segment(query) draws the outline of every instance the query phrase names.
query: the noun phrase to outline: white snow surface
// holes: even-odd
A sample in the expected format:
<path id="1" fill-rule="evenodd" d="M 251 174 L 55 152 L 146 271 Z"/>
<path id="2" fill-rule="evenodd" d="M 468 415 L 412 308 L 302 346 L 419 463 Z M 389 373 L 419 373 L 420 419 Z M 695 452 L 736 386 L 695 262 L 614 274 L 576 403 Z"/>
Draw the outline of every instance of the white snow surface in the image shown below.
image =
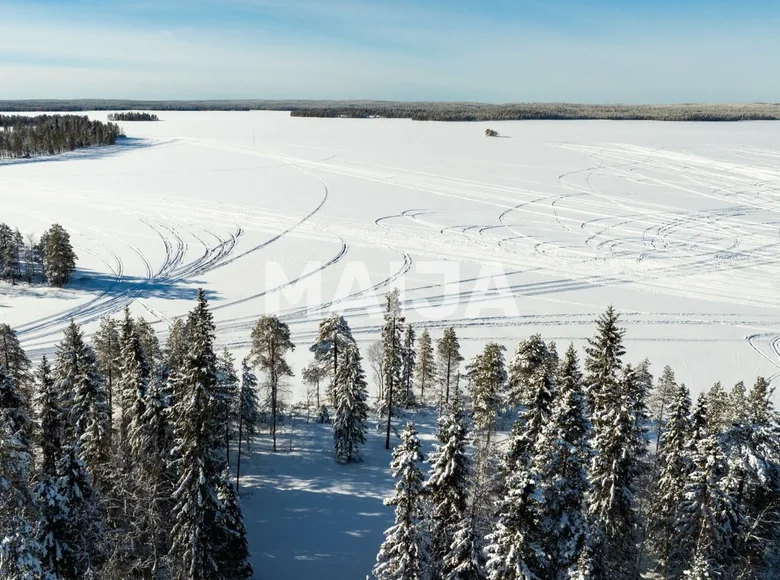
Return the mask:
<path id="1" fill-rule="evenodd" d="M 687 123 L 580 121 L 441 123 L 378 119 L 308 119 L 275 112 L 164 112 L 160 122 L 122 122 L 128 137 L 119 146 L 78 151 L 67 155 L 0 164 L 0 220 L 38 235 L 55 220 L 70 230 L 79 258 L 76 280 L 63 290 L 0 285 L 0 320 L 14 326 L 33 357 L 53 349 L 70 317 L 92 332 L 100 315 L 118 312 L 127 302 L 164 334 L 171 320 L 188 312 L 198 285 L 209 290 L 221 345 L 245 351 L 254 319 L 274 311 L 288 322 L 299 345 L 292 362 L 299 370 L 319 320 L 332 310 L 344 313 L 362 347 L 378 338 L 383 293 L 400 286 L 409 321 L 429 328 L 435 340 L 445 325 L 456 325 L 467 360 L 489 339 L 504 342 L 511 353 L 518 339 L 539 331 L 548 339 L 581 346 L 593 330 L 592 320 L 611 303 L 622 313 L 630 362 L 650 357 L 656 375 L 668 363 L 695 393 L 720 379 L 727 385 L 778 373 L 780 250 L 780 125 L 773 123 Z M 484 138 L 485 127 L 496 128 L 505 138 Z M 105 111 L 86 114 L 105 120 Z"/>
<path id="2" fill-rule="evenodd" d="M 444 326 L 455 325 L 467 361 L 490 339 L 506 344 L 510 356 L 518 340 L 536 332 L 557 342 L 560 353 L 570 341 L 581 348 L 594 329 L 593 320 L 611 303 L 622 313 L 629 363 L 649 357 L 656 376 L 667 363 L 695 394 L 720 379 L 727 386 L 762 375 L 775 381 L 780 365 L 780 123 L 688 123 L 577 121 L 463 123 L 297 118 L 274 112 L 162 112 L 160 122 L 120 122 L 129 137 L 116 146 L 84 150 L 57 157 L 0 163 L 0 221 L 38 235 L 56 220 L 71 233 L 79 268 L 72 283 L 62 290 L 0 284 L 0 321 L 13 325 L 33 358 L 53 351 L 71 317 L 92 333 L 100 316 L 119 312 L 126 304 L 155 325 L 163 339 L 170 321 L 191 309 L 198 286 L 208 289 L 221 346 L 233 348 L 240 358 L 247 351 L 252 325 L 258 316 L 275 312 L 289 324 L 298 347 L 291 360 L 296 375 L 311 356 L 308 351 L 319 321 L 332 310 L 344 314 L 363 350 L 379 337 L 383 294 L 398 285 L 409 321 L 439 337 Z M 328 426 L 308 425 L 294 439 L 294 452 L 272 455 L 264 438 L 249 463 L 244 500 L 257 578 L 362 578 L 369 571 L 392 513 L 380 501 L 393 488 L 381 439 L 372 433 L 364 465 L 341 467 L 332 462 Z M 299 399 L 303 390 L 294 377 L 289 397 Z M 485 138 L 485 127 L 497 129 L 503 138 Z M 105 120 L 104 111 L 88 116 Z"/>

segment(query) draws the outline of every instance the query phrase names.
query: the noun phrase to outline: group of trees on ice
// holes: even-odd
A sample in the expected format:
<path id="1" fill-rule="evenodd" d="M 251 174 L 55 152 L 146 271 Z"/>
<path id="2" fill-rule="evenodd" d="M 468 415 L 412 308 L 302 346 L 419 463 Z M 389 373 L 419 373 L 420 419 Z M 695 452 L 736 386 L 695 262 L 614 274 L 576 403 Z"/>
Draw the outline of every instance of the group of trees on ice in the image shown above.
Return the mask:
<path id="1" fill-rule="evenodd" d="M 718 383 L 692 405 L 687 387 L 677 383 L 669 366 L 654 386 L 647 359 L 637 366 L 624 363 L 623 334 L 617 313 L 610 307 L 597 321 L 597 331 L 585 350 L 584 370 L 573 345 L 560 358 L 555 345 L 537 334 L 521 342 L 507 365 L 503 347 L 491 342 L 468 364 L 468 390 L 451 392 L 439 415 L 436 450 L 425 459 L 414 424 L 408 423 L 389 463 L 397 487 L 385 503 L 395 508 L 395 524 L 386 531 L 373 574 L 380 579 L 444 578 L 452 580 L 631 579 L 642 577 L 703 580 L 707 579 L 776 578 L 780 563 L 780 424 L 771 402 L 770 384 L 760 376 L 749 390 L 740 382 L 729 393 Z M 507 419 L 514 421 L 507 437 L 498 427 Z M 426 478 L 423 462 L 430 464 Z"/>
<path id="2" fill-rule="evenodd" d="M 12 284 L 22 281 L 32 282 L 42 280 L 53 286 L 61 287 L 67 282 L 74 271 L 77 257 L 70 242 L 70 235 L 60 224 L 54 224 L 40 236 L 40 240 L 36 240 L 35 234 L 22 235 L 18 229 L 14 230 L 5 223 L 0 223 L 0 277 Z"/>
<path id="3" fill-rule="evenodd" d="M 125 112 L 109 113 L 107 117 L 109 121 L 160 121 L 157 115 L 152 113 L 129 111 Z"/>
<path id="4" fill-rule="evenodd" d="M 52 155 L 85 147 L 114 144 L 122 132 L 119 126 L 110 122 L 106 123 L 83 116 L 75 115 L 39 115 L 35 116 L 15 115 L 0 115 L 0 158 L 24 158 L 45 155 Z"/>

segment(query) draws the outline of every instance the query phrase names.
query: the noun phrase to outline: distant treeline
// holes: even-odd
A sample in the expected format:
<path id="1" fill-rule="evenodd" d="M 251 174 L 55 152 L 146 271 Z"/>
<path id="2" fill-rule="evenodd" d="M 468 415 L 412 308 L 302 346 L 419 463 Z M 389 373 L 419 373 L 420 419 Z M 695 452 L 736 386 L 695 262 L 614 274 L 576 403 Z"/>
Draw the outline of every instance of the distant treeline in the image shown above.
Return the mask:
<path id="1" fill-rule="evenodd" d="M 135 112 L 131 111 L 129 112 L 111 113 L 107 116 L 109 121 L 159 121 L 158 115 L 144 112 Z"/>
<path id="2" fill-rule="evenodd" d="M 51 155 L 84 147 L 115 144 L 117 136 L 122 134 L 118 124 L 89 120 L 87 116 L 65 115 L 41 115 L 32 117 L 20 115 L 0 115 L 0 158 L 20 158 L 44 155 Z"/>
<path id="3" fill-rule="evenodd" d="M 513 120 L 643 120 L 666 121 L 732 121 L 755 120 L 780 120 L 780 104 L 710 105 L 692 104 L 658 105 L 595 105 L 552 103 L 537 103 L 492 105 L 477 103 L 372 103 L 368 104 L 303 108 L 292 111 L 290 115 L 298 117 L 334 117 L 365 118 L 378 117 L 436 121 L 490 121 Z"/>
<path id="4" fill-rule="evenodd" d="M 407 118 L 418 120 L 463 121 L 476 121 L 566 119 L 658 120 L 675 121 L 711 121 L 780 120 L 780 103 L 634 105 L 598 105 L 559 103 L 536 103 L 492 104 L 472 102 L 421 102 L 346 100 L 213 100 L 145 101 L 83 99 L 79 100 L 40 100 L 0 101 L 0 111 L 120 111 L 124 110 L 189 111 L 248 111 L 253 110 L 290 111 L 293 117 L 338 117 L 363 118 L 374 117 Z"/>

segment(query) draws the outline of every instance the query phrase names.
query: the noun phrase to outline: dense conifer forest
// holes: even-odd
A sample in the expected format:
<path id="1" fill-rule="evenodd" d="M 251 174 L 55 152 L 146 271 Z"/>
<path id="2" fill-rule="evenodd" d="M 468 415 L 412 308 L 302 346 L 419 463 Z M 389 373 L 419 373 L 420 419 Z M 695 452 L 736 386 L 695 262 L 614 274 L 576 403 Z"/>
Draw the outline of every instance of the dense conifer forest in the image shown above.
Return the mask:
<path id="1" fill-rule="evenodd" d="M 69 115 L 41 115 L 35 116 L 13 115 L 0 115 L 0 158 L 25 158 L 46 155 L 52 155 L 85 147 L 100 145 L 112 145 L 122 133 L 118 125 L 89 119 L 85 116 Z"/>
<path id="2" fill-rule="evenodd" d="M 128 112 L 111 113 L 107 116 L 109 121 L 159 121 L 158 115 L 144 112 L 136 112 L 130 111 Z"/>
<path id="3" fill-rule="evenodd" d="M 442 121 L 465 121 L 597 119 L 678 121 L 715 121 L 780 120 L 780 103 L 710 104 L 675 104 L 653 105 L 551 103 L 517 103 L 495 104 L 471 102 L 434 102 L 347 100 L 205 100 L 151 101 L 83 99 L 79 100 L 38 100 L 0 101 L 0 111 L 80 111 L 131 110 L 135 109 L 163 111 L 248 111 L 253 110 L 290 111 L 292 116 L 305 117 L 339 117 L 360 118 L 379 117 Z"/>
<path id="4" fill-rule="evenodd" d="M 750 387 L 740 382 L 729 391 L 717 383 L 694 401 L 668 366 L 654 379 L 649 360 L 627 365 L 619 314 L 611 306 L 596 322 L 596 331 L 581 354 L 570 344 L 562 354 L 555 343 L 536 334 L 520 342 L 507 361 L 504 347 L 491 342 L 461 370 L 460 343 L 453 327 L 436 340 L 405 322 L 396 290 L 388 294 L 380 340 L 369 351 L 369 361 L 378 373 L 379 393 L 370 407 L 362 358 L 346 318 L 336 313 L 321 321 L 303 378 L 309 386 L 306 409 L 316 400 L 318 422 L 332 423 L 332 459 L 338 464 L 359 463 L 372 416 L 383 429 L 394 422 L 390 471 L 397 485 L 384 504 L 394 508 L 395 520 L 378 550 L 373 576 L 381 580 L 430 579 L 522 580 L 605 579 L 774 579 L 780 563 L 780 426 L 769 383 L 759 376 Z M 201 289 L 192 312 L 172 322 L 166 343 L 161 345 L 150 324 L 126 310 L 119 319 L 104 317 L 89 344 L 80 326 L 70 323 L 51 362 L 44 356 L 34 368 L 12 328 L 0 324 L 0 516 L 0 568 L 4 578 L 136 578 L 236 580 L 263 576 L 263 570 L 252 570 L 239 492 L 241 458 L 261 429 L 269 431 L 276 453 L 276 427 L 289 408 L 279 382 L 293 374 L 286 357 L 295 348 L 287 324 L 274 316 L 261 316 L 252 331 L 251 350 L 238 369 L 232 353 L 215 351 L 215 327 L 207 298 Z M 416 415 L 438 413 L 437 445 L 426 458 L 414 421 Z M 273 521 L 266 521 L 259 533 L 273 534 Z"/>

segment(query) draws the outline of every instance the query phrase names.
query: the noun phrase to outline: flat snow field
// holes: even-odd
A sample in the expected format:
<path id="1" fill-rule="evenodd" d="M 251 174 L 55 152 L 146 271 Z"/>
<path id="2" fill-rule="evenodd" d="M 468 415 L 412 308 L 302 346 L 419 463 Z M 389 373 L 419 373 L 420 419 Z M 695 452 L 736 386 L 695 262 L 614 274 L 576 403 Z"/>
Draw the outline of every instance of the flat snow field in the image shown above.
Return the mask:
<path id="1" fill-rule="evenodd" d="M 0 321 L 12 324 L 33 356 L 53 349 L 70 317 L 84 324 L 89 334 L 102 314 L 116 313 L 125 305 L 154 323 L 163 335 L 171 319 L 187 313 L 198 286 L 206 287 L 212 300 L 220 344 L 245 353 L 254 319 L 273 311 L 285 318 L 299 346 L 292 360 L 297 369 L 310 357 L 307 349 L 319 320 L 332 310 L 344 313 L 363 347 L 378 339 L 383 294 L 397 285 L 402 291 L 408 320 L 438 336 L 445 325 L 456 325 L 467 360 L 489 340 L 502 341 L 511 355 L 517 340 L 536 332 L 559 343 L 580 346 L 593 331 L 593 319 L 611 303 L 624 314 L 629 362 L 649 357 L 657 375 L 667 363 L 695 393 L 720 379 L 726 384 L 777 374 L 780 359 L 780 122 L 690 123 L 575 121 L 444 123 L 378 119 L 306 119 L 275 112 L 163 112 L 160 122 L 121 123 L 129 138 L 114 147 L 79 151 L 68 155 L 0 164 L 0 221 L 39 234 L 55 220 L 71 231 L 80 266 L 72 286 L 62 291 L 0 284 Z M 487 126 L 498 130 L 503 138 L 485 138 Z M 88 116 L 105 120 L 104 111 Z"/>
<path id="2" fill-rule="evenodd" d="M 208 289 L 218 330 L 218 343 L 245 355 L 256 317 L 275 312 L 289 324 L 298 347 L 290 360 L 299 375 L 319 321 L 331 311 L 343 312 L 363 348 L 378 339 L 383 293 L 399 286 L 408 320 L 438 338 L 445 326 L 455 325 L 467 360 L 491 339 L 506 344 L 509 357 L 519 339 L 538 332 L 564 349 L 570 340 L 580 348 L 594 331 L 593 320 L 611 303 L 621 312 L 630 363 L 649 357 L 656 375 L 668 363 L 695 394 L 720 379 L 726 386 L 761 375 L 776 378 L 780 364 L 780 122 L 688 123 L 582 121 L 442 123 L 395 120 L 304 119 L 273 112 L 162 112 L 160 122 L 121 123 L 128 137 L 115 147 L 85 150 L 54 158 L 0 162 L 0 220 L 37 235 L 56 220 L 70 232 L 79 258 L 75 281 L 63 290 L 0 284 L 0 321 L 13 325 L 33 358 L 52 351 L 71 317 L 93 332 L 101 315 L 117 313 L 126 305 L 155 324 L 163 337 L 170 322 L 190 310 L 198 286 Z M 391 488 L 381 437 L 371 436 L 365 465 L 338 470 L 328 456 L 328 434 L 310 424 L 293 439 L 295 453 L 270 457 L 265 439 L 251 461 L 246 504 L 254 562 L 260 578 L 360 578 L 369 571 L 391 513 L 380 501 Z M 302 397 L 298 378 L 290 384 L 292 399 Z M 485 138 L 486 127 L 498 130 L 502 138 Z M 327 502 L 312 501 L 314 491 L 327 494 Z M 105 120 L 106 111 L 87 115 Z"/>

